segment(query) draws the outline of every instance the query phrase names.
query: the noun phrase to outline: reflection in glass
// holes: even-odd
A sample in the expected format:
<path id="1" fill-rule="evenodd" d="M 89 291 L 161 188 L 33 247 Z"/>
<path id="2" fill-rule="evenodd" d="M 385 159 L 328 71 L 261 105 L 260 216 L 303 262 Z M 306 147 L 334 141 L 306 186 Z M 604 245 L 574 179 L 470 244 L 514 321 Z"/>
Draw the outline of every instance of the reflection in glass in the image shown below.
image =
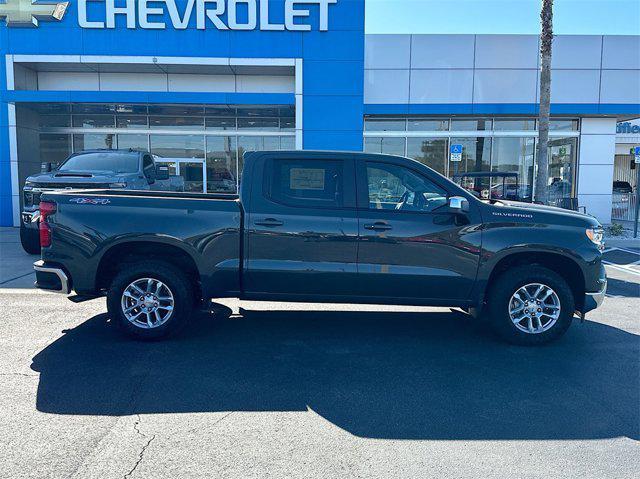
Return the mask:
<path id="1" fill-rule="evenodd" d="M 447 138 L 407 138 L 407 156 L 416 160 L 428 166 L 442 174 L 445 174 L 445 166 L 447 155 Z"/>
<path id="2" fill-rule="evenodd" d="M 365 118 L 364 124 L 365 128 L 365 131 L 406 131 L 406 121 L 403 119 L 395 119 L 373 118 Z"/>
<path id="3" fill-rule="evenodd" d="M 71 119 L 70 115 L 40 115 L 39 120 L 39 127 L 71 127 Z"/>
<path id="4" fill-rule="evenodd" d="M 449 120 L 425 119 L 408 119 L 408 131 L 448 131 Z"/>
<path id="5" fill-rule="evenodd" d="M 548 177 L 549 191 L 549 200 L 551 204 L 562 207 L 570 207 L 568 201 L 573 195 L 573 186 L 577 153 L 577 137 L 571 137 L 569 138 L 550 138 L 549 143 L 548 155 L 549 161 L 549 173 Z"/>
<path id="6" fill-rule="evenodd" d="M 118 116 L 116 119 L 116 124 L 117 128 L 138 129 L 144 129 L 148 128 L 147 116 L 137 115 L 139 116 Z"/>
<path id="7" fill-rule="evenodd" d="M 205 128 L 208 130 L 236 130 L 236 118 L 219 118 L 207 117 L 206 119 Z"/>
<path id="8" fill-rule="evenodd" d="M 519 174 L 518 181 L 520 187 L 517 193 L 520 200 L 525 201 L 531 201 L 532 197 L 533 173 L 535 142 L 534 138 L 512 137 L 496 137 L 493 139 L 492 172 L 515 172 Z"/>
<path id="9" fill-rule="evenodd" d="M 150 140 L 152 153 L 158 156 L 168 158 L 204 158 L 204 136 L 200 135 L 151 135 Z"/>
<path id="10" fill-rule="evenodd" d="M 366 137 L 364 140 L 364 151 L 371 153 L 380 153 L 404 156 L 405 152 L 405 138 L 391 137 Z"/>
<path id="11" fill-rule="evenodd" d="M 480 131 L 491 130 L 492 126 L 492 119 L 453 119 L 451 122 L 451 131 Z"/>
<path id="12" fill-rule="evenodd" d="M 550 122 L 549 129 L 552 131 L 578 131 L 578 119 L 558 119 L 556 120 L 551 120 Z"/>
<path id="13" fill-rule="evenodd" d="M 282 136 L 284 137 L 280 137 L 280 149 L 283 150 L 295 150 L 295 137 L 293 136 Z"/>
<path id="14" fill-rule="evenodd" d="M 277 131 L 279 128 L 279 122 L 278 118 L 238 118 L 238 129 L 257 129 L 265 131 Z"/>
<path id="15" fill-rule="evenodd" d="M 39 140 L 40 148 L 40 161 L 56 163 L 60 163 L 66 159 L 72 152 L 70 135 L 64 134 L 40 134 Z"/>
<path id="16" fill-rule="evenodd" d="M 117 134 L 118 148 L 121 149 L 131 149 L 141 151 L 147 151 L 149 146 L 148 143 L 148 135 L 144 134 Z"/>
<path id="17" fill-rule="evenodd" d="M 527 131 L 535 129 L 535 120 L 531 118 L 514 118 L 512 119 L 500 119 L 494 120 L 494 130 L 501 131 Z"/>
<path id="18" fill-rule="evenodd" d="M 236 138 L 232 137 L 207 137 L 206 148 L 207 193 L 216 192 L 232 193 L 236 191 L 237 185 L 236 144 Z"/>
<path id="19" fill-rule="evenodd" d="M 167 129 L 198 130 L 203 128 L 204 124 L 204 117 L 159 117 L 149 116 L 149 127 L 152 129 L 158 129 L 162 128 Z"/>
<path id="20" fill-rule="evenodd" d="M 113 128 L 115 124 L 114 115 L 73 115 L 73 127 L 80 128 Z"/>
<path id="21" fill-rule="evenodd" d="M 117 149 L 116 134 L 73 134 L 73 144 L 74 152 L 78 152 L 83 150 L 96 149 Z"/>

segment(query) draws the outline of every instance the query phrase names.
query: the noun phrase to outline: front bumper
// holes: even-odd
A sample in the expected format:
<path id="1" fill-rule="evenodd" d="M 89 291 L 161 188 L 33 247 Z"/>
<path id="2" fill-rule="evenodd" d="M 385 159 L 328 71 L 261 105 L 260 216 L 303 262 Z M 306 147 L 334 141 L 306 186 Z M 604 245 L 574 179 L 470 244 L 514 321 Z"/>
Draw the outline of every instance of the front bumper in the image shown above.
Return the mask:
<path id="1" fill-rule="evenodd" d="M 596 292 L 591 292 L 585 293 L 584 302 L 583 313 L 586 313 L 595 309 L 602 305 L 604 301 L 606 295 L 607 285 L 607 279 L 605 278 L 600 280 L 601 285 L 601 289 Z"/>
<path id="2" fill-rule="evenodd" d="M 40 260 L 35 262 L 33 266 L 36 273 L 36 279 L 35 286 L 40 289 L 65 294 L 70 294 L 71 290 L 71 281 L 67 274 L 62 268 L 55 266 L 46 264 L 43 260 Z"/>

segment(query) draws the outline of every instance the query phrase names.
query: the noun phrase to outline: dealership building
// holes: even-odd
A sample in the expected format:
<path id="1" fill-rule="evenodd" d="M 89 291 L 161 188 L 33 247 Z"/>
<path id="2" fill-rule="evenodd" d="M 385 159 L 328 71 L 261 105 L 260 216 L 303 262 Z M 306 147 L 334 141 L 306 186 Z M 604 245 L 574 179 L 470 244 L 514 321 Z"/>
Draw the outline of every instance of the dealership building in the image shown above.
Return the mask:
<path id="1" fill-rule="evenodd" d="M 234 191 L 241 180 L 243 152 L 267 149 L 313 149 L 381 152 L 409 156 L 448 176 L 475 171 L 516 172 L 525 195 L 532 195 L 536 162 L 539 47 L 536 35 L 365 35 L 363 0 L 72 0 L 66 5 L 34 6 L 33 12 L 8 8 L 19 0 L 9 0 L 0 6 L 0 226 L 19 225 L 24 178 L 39 171 L 42 162 L 60 162 L 73 152 L 94 148 L 147 148 L 174 173 L 183 177 L 186 190 L 205 192 Z M 638 174 L 629 149 L 640 145 L 640 131 L 633 131 L 640 113 L 640 36 L 592 36 L 558 36 L 554 39 L 549 170 L 550 199 L 559 206 L 583 208 L 606 224 L 612 221 L 612 186 L 616 176 L 624 175 L 635 188 Z M 451 145 L 462 145 L 462 156 L 451 156 Z"/>

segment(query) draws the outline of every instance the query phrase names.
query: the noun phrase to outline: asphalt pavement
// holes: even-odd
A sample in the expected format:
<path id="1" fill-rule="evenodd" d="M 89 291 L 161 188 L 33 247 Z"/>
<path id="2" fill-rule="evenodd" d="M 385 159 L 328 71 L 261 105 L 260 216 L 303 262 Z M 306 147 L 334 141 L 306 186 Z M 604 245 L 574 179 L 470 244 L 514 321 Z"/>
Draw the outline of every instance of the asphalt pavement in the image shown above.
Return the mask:
<path id="1" fill-rule="evenodd" d="M 640 275 L 632 266 L 640 257 L 608 254 L 609 296 L 601 309 L 589 314 L 584 324 L 576 320 L 564 338 L 546 347 L 524 348 L 503 344 L 484 326 L 462 314 L 439 308 L 241 302 L 230 300 L 214 314 L 197 314 L 182 335 L 164 342 L 142 343 L 122 338 L 107 320 L 103 298 L 75 305 L 62 296 L 34 290 L 30 264 L 36 259 L 21 252 L 14 228 L 0 230 L 0 309 L 2 316 L 0 352 L 0 477 L 141 478 L 169 477 L 234 478 L 418 478 L 569 477 L 618 478 L 637 477 L 640 459 Z"/>

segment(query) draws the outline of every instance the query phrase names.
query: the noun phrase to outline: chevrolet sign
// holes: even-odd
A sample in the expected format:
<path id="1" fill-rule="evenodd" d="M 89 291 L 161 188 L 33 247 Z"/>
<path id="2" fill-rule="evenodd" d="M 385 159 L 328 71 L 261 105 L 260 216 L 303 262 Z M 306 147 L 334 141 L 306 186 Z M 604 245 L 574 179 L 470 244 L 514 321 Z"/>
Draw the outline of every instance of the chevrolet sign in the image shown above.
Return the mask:
<path id="1" fill-rule="evenodd" d="M 5 19 L 7 26 L 14 27 L 14 26 L 29 27 L 38 26 L 38 22 L 42 20 L 61 20 L 66 12 L 69 2 L 57 2 L 45 1 L 27 0 L 7 0 L 3 3 L 0 3 L 0 17 Z"/>

